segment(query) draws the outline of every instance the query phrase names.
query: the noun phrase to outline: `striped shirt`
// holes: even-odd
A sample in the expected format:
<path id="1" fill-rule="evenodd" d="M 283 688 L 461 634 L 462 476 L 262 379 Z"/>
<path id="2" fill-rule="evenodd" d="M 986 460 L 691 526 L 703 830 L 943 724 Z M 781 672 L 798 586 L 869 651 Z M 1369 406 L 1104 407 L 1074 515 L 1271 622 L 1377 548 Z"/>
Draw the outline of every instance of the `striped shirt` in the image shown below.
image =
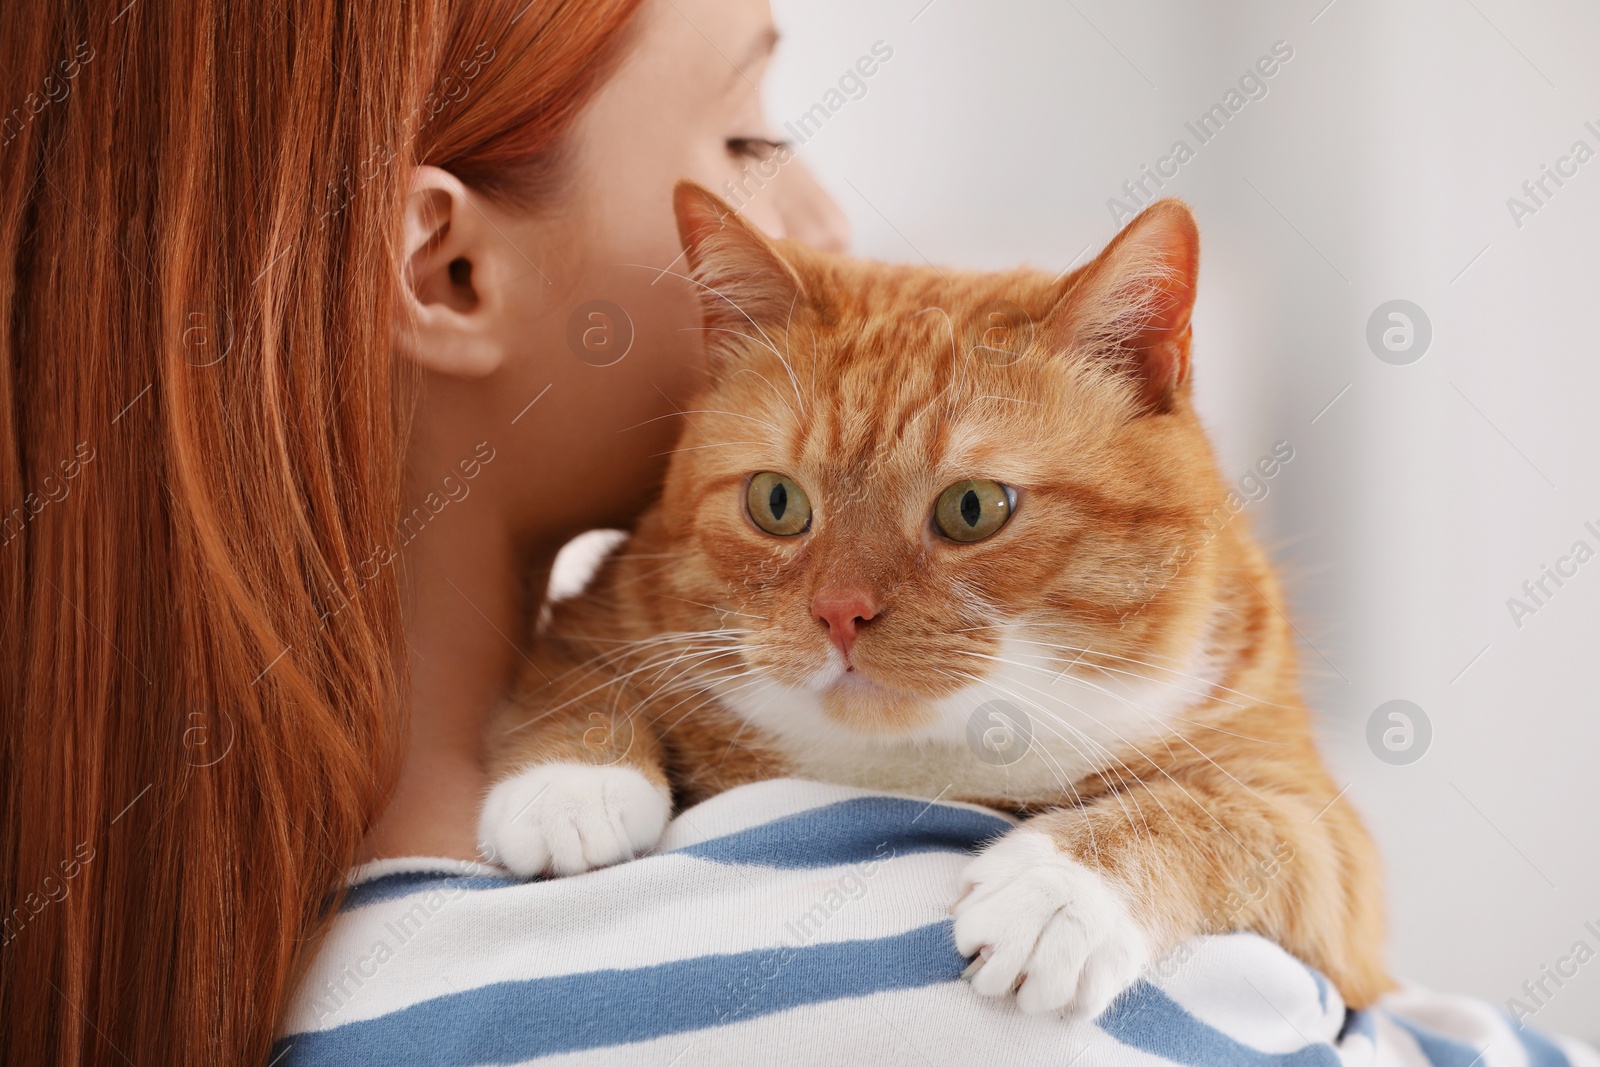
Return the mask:
<path id="1" fill-rule="evenodd" d="M 1022 1014 L 1010 999 L 982 998 L 958 978 L 967 963 L 954 948 L 948 911 L 970 853 L 1013 823 L 976 806 L 907 799 L 817 783 L 781 779 L 733 789 L 679 814 L 652 855 L 568 879 L 519 882 L 497 867 L 435 859 L 383 860 L 360 869 L 290 1012 L 272 1067 L 329 1067 L 350 1064 L 652 1064 L 694 1067 L 716 1065 L 911 1064 L 1193 1065 L 1197 1067 L 1340 1064 L 1380 1067 L 1600 1067 L 1600 1054 L 1578 1042 L 1546 1036 L 1482 1002 L 1407 988 L 1368 1011 L 1347 1011 L 1331 983 L 1264 939 L 1246 934 L 1201 938 L 1179 946 L 1093 1023 Z"/>

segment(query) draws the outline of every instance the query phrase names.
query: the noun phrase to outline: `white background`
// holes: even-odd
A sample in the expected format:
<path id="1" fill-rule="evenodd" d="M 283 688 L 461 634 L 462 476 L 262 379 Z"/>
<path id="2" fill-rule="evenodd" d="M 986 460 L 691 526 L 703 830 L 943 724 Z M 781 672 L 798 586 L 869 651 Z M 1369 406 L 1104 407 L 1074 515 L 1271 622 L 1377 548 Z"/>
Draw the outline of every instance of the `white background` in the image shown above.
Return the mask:
<path id="1" fill-rule="evenodd" d="M 1106 201 L 1186 130 L 1280 39 L 1295 55 L 1167 187 L 1195 207 L 1204 234 L 1195 359 L 1200 403 L 1226 471 L 1237 474 L 1283 439 L 1296 455 L 1252 514 L 1286 577 L 1328 758 L 1380 840 L 1387 862 L 1393 964 L 1407 980 L 1504 1002 L 1582 938 L 1600 951 L 1584 920 L 1600 921 L 1600 856 L 1594 819 L 1600 798 L 1599 559 L 1589 563 L 1518 629 L 1506 601 L 1570 547 L 1600 515 L 1599 395 L 1600 159 L 1588 163 L 1518 228 L 1505 202 L 1581 138 L 1600 150 L 1600 72 L 1600 9 L 1593 4 L 1494 0 L 1352 0 L 1197 4 L 1170 0 L 777 0 L 783 40 L 768 99 L 776 124 L 800 116 L 878 39 L 895 54 L 800 150 L 853 220 L 860 255 L 991 268 L 1027 262 L 1058 272 L 1115 233 Z M 1434 727 L 1427 755 L 1410 766 L 1385 765 L 1367 748 L 1365 724 L 1377 705 L 1399 697 L 1422 706 Z M 1431 348 L 1411 366 L 1380 363 L 1364 341 L 1369 314 L 1395 297 L 1420 304 L 1434 327 Z M 1545 1028 L 1600 1039 L 1600 959 L 1559 989 L 1534 1019 Z"/>

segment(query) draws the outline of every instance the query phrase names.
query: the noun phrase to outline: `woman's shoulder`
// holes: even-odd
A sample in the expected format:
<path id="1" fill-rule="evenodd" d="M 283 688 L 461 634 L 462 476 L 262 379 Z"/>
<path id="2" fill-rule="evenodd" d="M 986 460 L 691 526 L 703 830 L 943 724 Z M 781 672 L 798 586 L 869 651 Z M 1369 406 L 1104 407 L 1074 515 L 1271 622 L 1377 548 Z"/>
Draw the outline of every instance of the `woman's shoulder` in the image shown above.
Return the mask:
<path id="1" fill-rule="evenodd" d="M 379 861 L 359 870 L 302 984 L 275 1055 L 275 1067 L 375 1062 L 514 1063 L 550 1056 L 570 1062 L 750 1063 L 756 1049 L 766 1064 L 992 1062 L 1244 1064 L 1290 1062 L 1468 1063 L 1496 1064 L 1600 1064 L 1585 1049 L 1538 1038 L 1489 1005 L 1415 992 L 1400 994 L 1374 1012 L 1347 1011 L 1328 982 L 1267 941 L 1248 934 L 1206 938 L 1179 946 L 1095 1023 L 1023 1015 L 1012 1001 L 981 998 L 960 979 L 967 962 L 954 949 L 948 910 L 971 852 L 1012 825 L 1006 818 L 982 809 L 786 779 L 740 787 L 679 814 L 654 853 L 631 862 L 566 879 L 519 882 L 497 866 L 424 858 Z"/>

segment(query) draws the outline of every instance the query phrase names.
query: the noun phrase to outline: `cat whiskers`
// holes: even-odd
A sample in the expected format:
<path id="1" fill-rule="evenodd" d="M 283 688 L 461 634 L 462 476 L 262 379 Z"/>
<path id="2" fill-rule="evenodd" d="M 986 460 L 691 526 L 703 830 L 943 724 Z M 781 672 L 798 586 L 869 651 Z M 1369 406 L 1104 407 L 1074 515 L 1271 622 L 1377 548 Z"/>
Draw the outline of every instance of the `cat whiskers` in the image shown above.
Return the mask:
<path id="1" fill-rule="evenodd" d="M 738 445 L 761 445 L 769 443 L 762 441 L 722 441 L 699 445 L 685 446 L 667 450 L 663 452 L 652 454 L 652 458 L 672 455 L 711 448 L 720 449 L 724 447 Z"/>
<path id="2" fill-rule="evenodd" d="M 1116 800 L 1124 815 L 1136 831 L 1141 823 L 1146 834 L 1153 837 L 1148 817 L 1144 811 L 1138 795 L 1141 791 L 1133 787 L 1143 782 L 1138 775 L 1109 748 L 1089 737 L 1076 727 L 1039 703 L 991 680 L 989 683 L 1026 705 L 1031 706 L 1044 721 L 1046 728 L 1053 722 L 1081 739 L 1091 747 L 1104 753 L 1101 769 L 1094 772 L 1103 775 L 1109 772 L 1115 776 L 1118 787 L 1109 789 L 1107 794 Z M 1197 854 L 1206 855 L 1214 870 L 1221 874 L 1221 869 L 1205 850 L 1193 837 L 1158 796 L 1148 791 L 1143 792 L 1165 813 L 1172 824 L 1196 848 Z M 1089 836 L 1090 848 L 1098 858 L 1098 846 L 1094 836 L 1093 821 L 1085 819 L 1084 827 Z M 1130 799 L 1138 814 L 1137 823 L 1127 807 Z M 1203 811 L 1215 821 L 1215 817 L 1201 805 Z M 1132 781 L 1122 773 L 1126 770 Z M 1140 751 L 1131 744 L 1127 747 Z M 1074 751 L 1083 752 L 1073 745 Z M 1078 797 L 1077 791 L 1073 789 L 1074 796 Z M 1191 795 L 1190 801 L 1197 803 Z M 1082 806 L 1081 797 L 1078 805 Z"/>
<path id="3" fill-rule="evenodd" d="M 560 674 L 548 684 L 554 685 L 581 672 L 595 673 L 599 665 L 609 666 L 632 654 L 665 646 L 668 652 L 617 673 L 607 673 L 601 682 L 558 703 L 523 721 L 509 731 L 514 733 L 610 688 L 616 687 L 616 696 L 620 698 L 623 684 L 639 675 L 653 671 L 661 674 L 686 658 L 697 660 L 740 654 L 744 649 L 753 647 L 743 643 L 721 640 L 728 635 L 745 635 L 751 630 L 734 630 L 667 633 L 641 639 L 616 641 L 618 647 L 591 657 Z M 709 648 L 695 649 L 693 642 L 718 637 L 719 643 Z M 673 644 L 684 644 L 685 648 L 674 650 Z M 595 642 L 607 642 L 602 638 L 591 638 Z"/>
<path id="4" fill-rule="evenodd" d="M 761 336 L 759 343 L 770 350 L 789 369 L 790 377 L 794 379 L 793 371 L 785 358 L 779 351 L 757 321 L 727 295 L 691 276 L 671 270 L 671 265 L 664 269 L 642 264 L 626 263 L 622 266 L 652 271 L 657 274 L 657 282 L 661 277 L 672 276 L 690 283 L 721 299 L 742 316 Z M 798 383 L 795 379 L 796 394 L 798 399 Z M 791 303 L 791 316 L 794 307 Z"/>
<path id="5" fill-rule="evenodd" d="M 770 421 L 751 415 L 720 409 L 690 409 L 688 410 L 676 410 L 667 414 L 650 418 L 618 431 L 619 433 L 634 429 L 662 420 L 699 414 L 709 414 L 725 416 L 755 422 L 769 428 L 775 433 L 779 432 L 778 427 Z"/>
<path id="6" fill-rule="evenodd" d="M 620 578 L 613 579 L 613 590 L 619 590 L 636 585 L 665 572 L 677 565 L 677 560 L 682 557 L 675 555 L 663 555 L 666 561 L 660 565 L 631 576 L 624 580 Z"/>
<path id="7" fill-rule="evenodd" d="M 713 638 L 737 638 L 746 636 L 754 632 L 747 628 L 719 628 L 719 629 L 684 631 L 669 631 L 642 638 L 611 638 L 588 636 L 574 639 L 575 643 L 616 645 L 615 648 L 583 662 L 577 666 L 586 666 L 591 663 L 602 661 L 601 657 L 615 658 L 626 653 L 630 649 L 680 642 L 702 641 Z"/>
<path id="8" fill-rule="evenodd" d="M 1041 745 L 1032 749 L 1049 770 L 1064 793 L 1071 794 L 1075 806 L 1081 807 L 1086 803 L 1076 787 L 1075 781 L 1068 776 L 1065 769 L 1050 751 Z M 1077 746 L 1071 736 L 1062 733 L 1046 721 L 1042 725 L 1070 747 L 1086 762 L 1092 763 L 1090 756 Z M 968 683 L 975 683 L 983 680 L 981 676 L 967 671 L 951 671 L 935 668 L 937 672 L 951 678 Z M 1098 857 L 1098 845 L 1091 825 L 1089 825 L 1090 845 Z M 1032 703 L 1027 699 L 1015 694 L 1010 694 L 1023 703 Z M 1080 733 L 1065 723 L 1058 723 L 1073 733 Z M 1118 801 L 1127 815 L 1126 805 L 1119 796 Z M 1091 739 L 1081 738 L 1087 742 L 1092 743 Z M 1048 720 L 1055 716 L 1044 715 Z M 1045 714 L 1044 709 L 1040 708 L 1041 715 Z"/>
<path id="9" fill-rule="evenodd" d="M 653 688 L 629 714 L 642 714 L 659 698 L 683 694 L 676 702 L 649 717 L 648 724 L 654 726 L 669 714 L 686 704 L 692 705 L 679 718 L 656 736 L 661 737 L 691 716 L 700 705 L 691 702 L 716 699 L 711 687 L 749 677 L 755 677 L 757 681 L 764 681 L 757 669 L 736 663 L 724 668 L 713 668 L 707 672 L 693 666 L 687 667 L 668 684 Z M 735 692 L 751 683 L 742 683 L 729 692 Z M 680 687 L 677 683 L 686 677 L 688 681 Z M 727 671 L 733 671 L 731 675 L 723 676 Z"/>
<path id="10" fill-rule="evenodd" d="M 731 608 L 722 607 L 670 594 L 657 594 L 662 599 L 673 600 L 693 606 L 705 608 L 721 617 L 731 615 L 763 621 L 769 621 L 768 617 L 745 612 L 741 612 Z"/>
<path id="11" fill-rule="evenodd" d="M 773 682 L 761 669 L 747 666 L 728 677 L 717 677 L 697 676 L 695 680 L 698 684 L 676 703 L 657 714 L 650 721 L 651 725 L 658 723 L 669 713 L 698 698 L 706 698 L 721 704 L 723 695 L 732 695 L 755 685 L 770 686 Z M 659 731 L 657 737 L 663 737 L 694 714 L 700 705 L 692 705 L 670 725 Z M 730 688 L 726 687 L 730 682 L 740 682 Z M 648 705 L 654 694 L 640 706 Z M 714 692 L 712 686 L 718 687 Z"/>
<path id="12" fill-rule="evenodd" d="M 751 323 L 762 336 L 757 338 L 738 330 L 721 327 L 685 327 L 686 332 L 717 332 L 728 333 L 758 345 L 770 351 L 784 367 L 789 377 L 797 405 L 796 415 L 804 416 L 805 404 L 800 392 L 798 379 L 788 358 L 778 350 L 766 333 L 747 313 L 728 297 L 711 287 L 703 286 L 733 307 Z M 747 368 L 737 373 L 754 373 L 771 387 L 780 400 L 787 404 L 787 399 L 765 376 Z M 793 304 L 791 304 L 790 316 L 792 322 Z"/>
<path id="13" fill-rule="evenodd" d="M 1232 778 L 1228 772 L 1180 731 L 1170 728 L 1161 718 L 1123 694 L 1117 693 L 1089 679 L 1074 675 L 1072 681 L 1113 699 L 1141 716 L 1156 726 L 1161 733 L 1154 739 L 1160 741 L 1167 749 L 1169 756 L 1175 756 L 1165 739 L 1170 736 L 1179 740 L 1208 762 Z M 1065 671 L 1055 671 L 1053 667 L 974 652 L 965 650 L 964 654 L 988 659 L 1027 670 L 1033 670 L 1051 675 L 1051 685 L 1055 684 L 1065 675 Z M 1054 694 L 1049 694 L 1069 707 L 1107 729 L 1145 758 L 1150 759 L 1147 754 L 1090 714 L 1070 702 Z M 1167 718 L 1199 727 L 1207 727 L 1207 724 L 1187 719 L 1174 713 L 1167 713 Z M 1127 672 L 1118 673 L 1130 673 L 1130 677 L 1146 680 L 1146 676 Z M 1244 740 L 1255 740 L 1241 735 L 1229 733 Z M 1237 783 L 1248 791 L 1256 794 L 1241 783 Z M 1023 639 L 1025 644 L 1041 644 L 1036 642 L 1029 642 Z"/>
<path id="14" fill-rule="evenodd" d="M 1008 630 L 1021 642 L 1041 648 L 1076 653 L 1080 663 L 1085 656 L 1109 659 L 1174 676 L 1206 687 L 1207 692 L 1218 691 L 1233 695 L 1250 704 L 1271 707 L 1283 706 L 1256 695 L 1235 689 L 1168 666 L 1099 649 L 1052 643 L 1025 638 L 1015 634 L 1016 624 L 1008 622 L 959 628 L 955 633 L 975 632 L 981 630 Z M 1176 683 L 1135 672 L 1122 672 L 1158 684 L 1179 688 Z M 1191 690 L 1181 690 L 1197 696 L 1207 695 Z M 1093 664 L 1096 668 L 1111 671 L 1116 669 Z M 1246 704 L 1234 702 L 1231 706 L 1243 708 Z"/>
<path id="15" fill-rule="evenodd" d="M 1242 849 L 1248 854 L 1248 850 L 1231 831 L 1213 812 L 1190 793 L 1188 789 L 1139 746 L 1089 712 L 1057 694 L 1048 693 L 1035 687 L 1020 683 L 1043 696 L 1061 703 L 1107 732 L 1129 750 L 1136 753 L 1150 763 L 1151 767 L 1171 782 L 1202 812 L 1220 829 Z M 961 654 L 1049 674 L 1055 674 L 1050 668 L 1011 659 L 963 650 Z M 1160 720 L 1145 709 L 1123 696 L 1086 682 L 1089 686 L 1115 699 L 1142 716 L 1160 725 Z M 1264 803 L 1268 802 L 1235 778 L 1206 754 L 1176 731 L 1167 731 L 1191 746 L 1196 753 Z M 1075 731 L 1087 741 L 1094 743 L 1069 723 L 1036 702 L 1029 700 L 1042 714 Z M 1098 745 L 1114 760 L 1138 780 L 1139 776 L 1131 768 L 1106 746 Z M 1149 794 L 1177 826 L 1181 825 L 1155 794 Z M 991 677 L 987 683 L 1000 687 Z M 1074 681 L 1084 681 L 1075 677 Z M 1158 738 L 1164 744 L 1164 738 Z"/>
<path id="16" fill-rule="evenodd" d="M 1037 753 L 1040 759 L 1044 762 L 1063 791 L 1072 793 L 1076 801 L 1081 803 L 1082 799 L 1076 790 L 1074 781 L 1068 777 L 1065 769 L 1054 755 L 1042 747 Z M 934 671 L 939 674 L 965 684 L 976 684 L 983 680 L 982 676 L 969 671 L 951 670 L 934 667 Z M 1079 756 L 1087 760 L 1088 756 L 1073 743 L 1072 738 L 1059 735 Z"/>
<path id="17" fill-rule="evenodd" d="M 648 721 L 652 726 L 658 723 L 667 715 L 697 698 L 716 699 L 710 687 L 749 678 L 757 678 L 758 672 L 752 668 L 736 666 L 727 669 L 734 673 L 722 677 L 716 672 L 694 674 L 692 685 L 679 689 L 661 687 L 648 694 L 635 710 L 642 712 L 660 697 L 681 695 L 677 701 L 652 715 Z M 751 683 L 741 682 L 728 692 L 738 691 Z M 696 710 L 691 707 L 685 716 Z M 681 716 L 673 726 L 684 720 Z"/>

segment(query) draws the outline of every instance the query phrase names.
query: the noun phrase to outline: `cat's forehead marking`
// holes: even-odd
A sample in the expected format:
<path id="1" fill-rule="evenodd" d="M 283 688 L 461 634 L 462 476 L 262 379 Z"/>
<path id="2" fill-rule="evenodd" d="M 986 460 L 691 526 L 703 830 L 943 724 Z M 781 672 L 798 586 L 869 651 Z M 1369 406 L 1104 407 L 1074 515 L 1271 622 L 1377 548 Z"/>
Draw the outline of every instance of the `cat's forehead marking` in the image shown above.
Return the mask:
<path id="1" fill-rule="evenodd" d="M 924 480 L 959 476 L 1036 477 L 1051 460 L 1103 435 L 1117 408 L 1096 375 L 1081 375 L 1070 354 L 1051 348 L 1045 323 L 1060 295 L 1048 277 L 1024 271 L 1002 276 L 940 273 L 930 268 L 876 268 L 860 275 L 845 267 L 811 279 L 808 288 L 829 293 L 816 307 L 772 330 L 772 345 L 749 345 L 734 408 L 760 417 L 767 426 L 744 422 L 736 436 L 759 438 L 760 460 L 746 452 L 747 462 L 787 464 L 814 479 L 813 489 L 858 499 L 872 487 L 900 483 L 925 493 Z"/>
<path id="2" fill-rule="evenodd" d="M 832 331 L 795 330 L 778 347 L 787 360 L 768 353 L 756 377 L 765 428 L 757 430 L 775 454 L 803 469 L 821 473 L 840 484 L 834 488 L 852 497 L 889 475 L 996 473 L 985 468 L 1017 434 L 1018 419 L 1035 419 L 1027 410 L 1038 406 L 1023 359 L 1037 359 L 1035 352 L 1008 353 L 996 363 L 940 304 L 900 317 L 837 323 Z M 788 387 L 791 370 L 798 382 L 799 402 Z"/>
<path id="3" fill-rule="evenodd" d="M 941 455 L 948 428 L 948 375 L 927 366 L 913 366 L 923 358 L 920 341 L 891 333 L 876 335 L 868 333 L 859 338 L 857 346 L 877 350 L 870 355 L 844 359 L 833 373 L 823 374 L 804 443 L 808 454 L 831 465 L 875 472 L 896 456 L 925 464 Z"/>

